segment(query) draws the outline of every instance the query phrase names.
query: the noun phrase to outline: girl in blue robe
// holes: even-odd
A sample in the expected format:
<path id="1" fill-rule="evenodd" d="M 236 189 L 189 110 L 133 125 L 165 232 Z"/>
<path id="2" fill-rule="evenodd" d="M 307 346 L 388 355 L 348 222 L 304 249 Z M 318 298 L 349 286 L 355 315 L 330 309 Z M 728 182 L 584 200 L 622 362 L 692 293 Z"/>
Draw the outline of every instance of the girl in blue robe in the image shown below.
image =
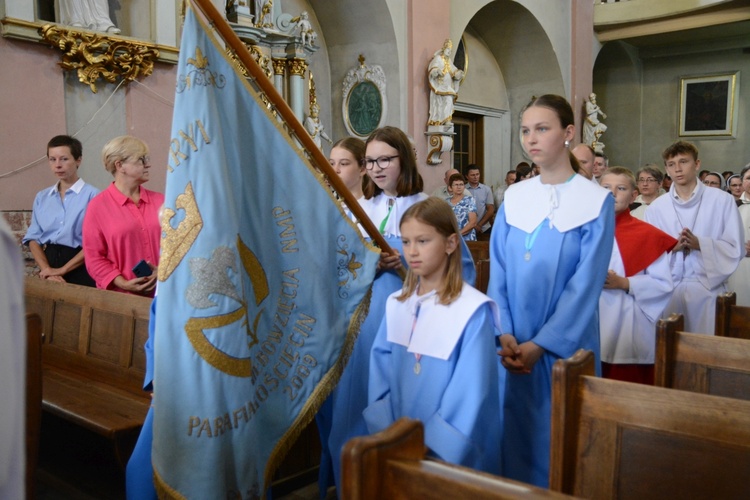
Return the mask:
<path id="1" fill-rule="evenodd" d="M 375 337 L 385 312 L 385 303 L 388 296 L 402 287 L 402 280 L 398 273 L 402 266 L 399 221 L 404 212 L 412 205 L 427 198 L 423 192 L 423 180 L 418 172 L 414 150 L 408 137 L 403 131 L 394 127 L 385 127 L 374 130 L 366 141 L 365 165 L 367 172 L 363 191 L 366 199 L 362 204 L 364 210 L 394 251 L 391 255 L 382 253 L 377 276 L 373 283 L 368 315 L 361 326 L 350 357 L 337 385 L 319 412 L 318 424 L 324 426 L 320 430 L 323 449 L 322 458 L 325 462 L 329 456 L 336 486 L 341 484 L 340 453 L 345 443 L 353 437 L 369 434 L 362 413 L 367 404 L 367 394 L 370 353 Z M 474 283 L 475 271 L 470 254 L 464 245 L 465 252 L 463 262 L 466 281 Z M 327 468 L 321 466 L 320 494 L 325 497 Z"/>
<path id="2" fill-rule="evenodd" d="M 579 348 L 591 349 L 599 359 L 598 301 L 605 280 L 614 237 L 614 202 L 610 193 L 577 174 L 579 165 L 568 149 L 575 132 L 572 109 L 563 97 L 546 94 L 529 104 L 522 115 L 521 130 L 524 147 L 530 157 L 541 169 L 540 176 L 512 185 L 507 191 L 493 229 L 490 246 L 491 266 L 488 293 L 499 305 L 501 319 L 500 356 L 506 371 L 503 407 L 502 475 L 542 487 L 548 487 L 550 444 L 551 388 L 551 368 L 557 359 L 570 357 Z"/>
<path id="3" fill-rule="evenodd" d="M 498 314 L 496 305 L 485 295 L 463 282 L 461 270 L 461 238 L 456 219 L 450 206 L 438 198 L 431 198 L 410 207 L 401 219 L 401 237 L 409 271 L 403 288 L 387 298 L 386 311 L 371 352 L 368 398 L 369 404 L 363 413 L 370 433 L 384 430 L 399 418 L 408 417 L 421 420 L 424 425 L 424 439 L 430 455 L 445 461 L 493 473 L 499 472 L 498 374 L 495 341 Z"/>
<path id="4" fill-rule="evenodd" d="M 155 500 L 157 496 L 153 481 L 153 469 L 151 459 L 151 451 L 153 439 L 153 406 L 150 406 L 138 439 L 126 467 L 126 496 L 128 500 Z M 155 316 L 157 297 L 155 296 L 151 305 L 148 331 L 149 335 L 144 347 L 146 358 L 146 370 L 143 387 L 144 391 L 153 392 L 154 354 L 153 348 L 155 329 Z"/>

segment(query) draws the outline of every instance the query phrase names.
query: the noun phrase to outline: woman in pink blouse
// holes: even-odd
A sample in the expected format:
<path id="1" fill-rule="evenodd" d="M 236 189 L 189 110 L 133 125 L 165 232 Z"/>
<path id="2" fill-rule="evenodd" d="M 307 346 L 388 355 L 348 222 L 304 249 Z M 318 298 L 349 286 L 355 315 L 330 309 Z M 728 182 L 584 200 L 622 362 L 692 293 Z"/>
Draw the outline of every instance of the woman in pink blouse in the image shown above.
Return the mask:
<path id="1" fill-rule="evenodd" d="M 83 225 L 83 245 L 87 270 L 95 281 L 98 288 L 149 296 L 153 296 L 156 283 L 156 268 L 158 264 L 161 232 L 158 213 L 164 202 L 164 195 L 141 187 L 149 178 L 151 165 L 147 145 L 141 140 L 131 136 L 121 136 L 111 140 L 103 147 L 102 158 L 106 170 L 114 176 L 114 183 L 90 201 Z M 147 262 L 153 272 L 148 276 L 137 277 L 133 269 L 143 260 Z"/>

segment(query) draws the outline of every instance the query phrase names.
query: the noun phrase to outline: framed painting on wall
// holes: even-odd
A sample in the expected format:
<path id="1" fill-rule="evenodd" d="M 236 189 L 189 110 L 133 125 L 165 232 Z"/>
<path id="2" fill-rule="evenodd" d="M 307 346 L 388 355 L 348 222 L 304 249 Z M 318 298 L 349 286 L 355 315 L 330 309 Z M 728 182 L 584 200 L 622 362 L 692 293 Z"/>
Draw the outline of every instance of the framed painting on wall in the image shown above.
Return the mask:
<path id="1" fill-rule="evenodd" d="M 680 98 L 679 135 L 686 137 L 702 136 L 711 137 L 735 137 L 737 125 L 739 82 L 739 72 L 696 77 L 687 77 L 681 78 Z"/>

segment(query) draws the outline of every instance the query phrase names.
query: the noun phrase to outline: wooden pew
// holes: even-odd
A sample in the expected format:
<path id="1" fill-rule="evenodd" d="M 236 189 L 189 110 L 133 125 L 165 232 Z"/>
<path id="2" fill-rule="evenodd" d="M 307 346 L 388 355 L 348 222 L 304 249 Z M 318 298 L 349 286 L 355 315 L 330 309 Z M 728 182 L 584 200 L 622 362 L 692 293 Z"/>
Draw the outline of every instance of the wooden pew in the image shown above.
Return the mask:
<path id="1" fill-rule="evenodd" d="M 111 441 L 118 461 L 124 467 L 131 453 L 150 404 L 150 398 L 142 389 L 145 366 L 145 353 L 143 347 L 148 335 L 150 299 L 138 296 L 28 277 L 25 284 L 26 310 L 40 315 L 45 339 L 42 349 L 42 369 L 43 379 L 42 406 L 43 410 L 103 436 Z"/>
<path id="2" fill-rule="evenodd" d="M 475 264 L 476 274 L 476 279 L 475 288 L 484 293 L 487 292 L 490 271 L 489 242 L 487 241 L 466 241 L 467 245 L 472 255 L 473 260 Z"/>
<path id="3" fill-rule="evenodd" d="M 733 292 L 728 292 L 717 297 L 715 327 L 715 336 L 738 338 L 741 339 L 750 339 L 750 307 L 736 306 L 736 294 Z"/>
<path id="4" fill-rule="evenodd" d="M 26 279 L 26 311 L 37 313 L 41 318 L 46 340 L 42 347 L 43 410 L 83 428 L 103 436 L 111 441 L 117 459 L 121 466 L 125 466 L 135 444 L 150 404 L 150 397 L 142 389 L 145 366 L 144 344 L 148 336 L 148 324 L 151 300 L 144 297 L 74 285 L 57 283 L 35 277 Z M 272 487 L 275 496 L 281 496 L 310 483 L 317 477 L 321 449 L 314 420 L 303 432 L 277 471 Z"/>
<path id="5" fill-rule="evenodd" d="M 26 362 L 26 499 L 36 498 L 35 491 L 35 474 L 37 466 L 41 427 L 42 379 L 41 361 L 42 355 L 41 349 L 43 337 L 41 319 L 38 314 L 26 313 L 26 322 L 27 353 Z"/>
<path id="6" fill-rule="evenodd" d="M 425 460 L 424 430 L 421 422 L 403 418 L 381 433 L 352 439 L 346 444 L 342 453 L 343 480 L 341 497 L 350 500 L 411 499 L 554 499 L 571 498 L 564 495 L 466 468 L 434 460 Z"/>
<path id="7" fill-rule="evenodd" d="M 487 260 L 490 258 L 489 247 L 489 241 L 467 241 L 466 243 L 472 255 L 474 262 L 482 260 Z"/>
<path id="8" fill-rule="evenodd" d="M 747 498 L 750 484 L 750 402 L 721 397 L 603 379 L 594 377 L 594 358 L 591 352 L 582 350 L 568 360 L 558 360 L 553 368 L 550 489 L 591 499 L 617 498 L 622 500 L 637 499 L 642 500 L 672 498 L 709 499 L 722 498 Z"/>
<path id="9" fill-rule="evenodd" d="M 658 386 L 721 396 L 750 400 L 750 343 L 743 339 L 730 338 L 696 333 L 683 333 L 684 323 L 682 315 L 673 314 L 669 319 L 662 319 L 657 323 L 656 342 L 655 384 Z"/>

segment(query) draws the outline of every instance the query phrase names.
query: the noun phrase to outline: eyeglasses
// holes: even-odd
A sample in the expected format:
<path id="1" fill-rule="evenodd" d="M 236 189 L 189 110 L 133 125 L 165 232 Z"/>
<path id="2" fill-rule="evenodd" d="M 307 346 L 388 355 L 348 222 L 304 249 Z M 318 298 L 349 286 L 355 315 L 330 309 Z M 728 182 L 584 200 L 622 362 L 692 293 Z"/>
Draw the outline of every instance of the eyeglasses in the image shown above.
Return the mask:
<path id="1" fill-rule="evenodd" d="M 389 167 L 392 160 L 399 157 L 399 155 L 394 155 L 392 156 L 383 156 L 375 159 L 369 158 L 364 158 L 365 166 L 367 170 L 372 170 L 376 163 L 380 169 L 385 169 Z"/>
<path id="2" fill-rule="evenodd" d="M 150 156 L 146 155 L 139 157 L 137 160 L 141 162 L 143 166 L 150 163 Z"/>
<path id="3" fill-rule="evenodd" d="M 643 178 L 636 181 L 639 183 L 657 183 L 658 181 L 654 178 Z"/>

